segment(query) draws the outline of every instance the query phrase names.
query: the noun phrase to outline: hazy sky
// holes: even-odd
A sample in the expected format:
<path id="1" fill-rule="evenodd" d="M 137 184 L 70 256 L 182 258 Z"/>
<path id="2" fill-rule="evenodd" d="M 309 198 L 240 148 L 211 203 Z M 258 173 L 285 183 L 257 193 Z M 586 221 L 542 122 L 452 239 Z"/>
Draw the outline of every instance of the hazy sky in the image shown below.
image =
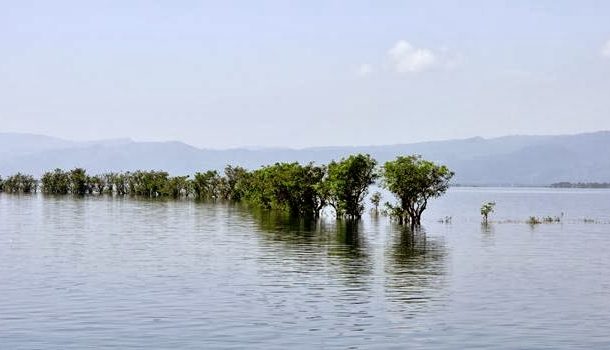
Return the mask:
<path id="1" fill-rule="evenodd" d="M 302 146 L 400 143 L 438 139 L 515 134 L 554 134 L 610 129 L 610 1 L 489 1 L 132 1 L 0 1 L 0 131 L 32 132 L 74 139 L 129 137 L 139 140 L 181 140 L 200 147 L 267 146 Z"/>

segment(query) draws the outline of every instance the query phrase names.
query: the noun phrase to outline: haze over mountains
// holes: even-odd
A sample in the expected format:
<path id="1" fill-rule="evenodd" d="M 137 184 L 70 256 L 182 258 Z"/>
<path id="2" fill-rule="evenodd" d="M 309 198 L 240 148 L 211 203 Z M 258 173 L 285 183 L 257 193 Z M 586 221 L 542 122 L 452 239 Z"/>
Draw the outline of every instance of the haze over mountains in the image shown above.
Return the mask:
<path id="1" fill-rule="evenodd" d="M 381 146 L 325 147 L 298 149 L 276 148 L 212 150 L 197 148 L 181 142 L 138 142 L 128 139 L 119 139 L 79 142 L 39 135 L 8 133 L 0 133 L 0 175 L 6 176 L 20 171 L 38 176 L 44 172 L 58 167 L 65 169 L 82 167 L 91 173 L 118 171 L 161 169 L 174 174 L 192 174 L 197 171 L 212 169 L 221 170 L 226 164 L 239 165 L 249 168 L 254 168 L 276 162 L 291 161 L 324 163 L 354 153 L 369 153 L 381 163 L 398 155 L 419 154 L 428 159 L 445 164 L 456 172 L 455 183 L 467 185 L 547 185 L 559 181 L 586 182 L 610 182 L 610 130 L 593 133 L 555 136 L 510 136 L 486 139 L 478 137 L 466 139 Z"/>

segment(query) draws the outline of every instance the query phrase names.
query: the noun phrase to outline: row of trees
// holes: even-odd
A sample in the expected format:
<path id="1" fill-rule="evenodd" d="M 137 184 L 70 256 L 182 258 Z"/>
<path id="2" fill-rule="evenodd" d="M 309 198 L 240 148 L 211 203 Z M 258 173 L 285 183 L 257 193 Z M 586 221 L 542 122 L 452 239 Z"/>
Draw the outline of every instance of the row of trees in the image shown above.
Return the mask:
<path id="1" fill-rule="evenodd" d="M 0 192 L 15 193 L 32 193 L 37 191 L 38 182 L 33 176 L 20 173 L 11 176 L 4 180 L 0 176 Z"/>
<path id="2" fill-rule="evenodd" d="M 205 200 L 245 201 L 263 208 L 284 210 L 296 215 L 317 217 L 327 205 L 333 208 L 338 218 L 359 219 L 364 211 L 364 200 L 371 185 L 381 178 L 381 185 L 395 195 L 398 201 L 394 204 L 386 203 L 388 213 L 400 223 L 407 223 L 418 226 L 429 199 L 439 196 L 446 191 L 453 174 L 446 166 L 437 165 L 418 156 L 402 156 L 385 163 L 379 169 L 375 159 L 365 154 L 356 154 L 325 165 L 290 163 L 277 163 L 251 171 L 238 166 L 227 166 L 222 175 L 216 171 L 199 172 L 192 176 L 171 176 L 165 171 L 140 171 L 89 176 L 84 169 L 78 168 L 68 171 L 58 169 L 44 174 L 40 180 L 40 187 L 33 177 L 21 174 L 14 175 L 4 181 L 0 180 L 0 189 L 9 192 L 34 192 L 38 188 L 45 194 L 110 194 L 155 197 L 192 197 Z M 371 199 L 376 211 L 381 201 L 381 194 L 375 193 Z"/>

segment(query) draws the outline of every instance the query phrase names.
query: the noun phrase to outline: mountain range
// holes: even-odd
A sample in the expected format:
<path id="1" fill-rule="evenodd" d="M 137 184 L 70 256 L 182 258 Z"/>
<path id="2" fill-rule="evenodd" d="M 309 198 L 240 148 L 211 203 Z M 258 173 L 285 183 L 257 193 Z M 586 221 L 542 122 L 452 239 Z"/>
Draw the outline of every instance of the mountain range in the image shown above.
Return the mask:
<path id="1" fill-rule="evenodd" d="M 49 136 L 13 133 L 0 133 L 0 174 L 5 176 L 18 172 L 39 176 L 46 171 L 56 168 L 68 169 L 82 166 L 90 173 L 100 173 L 110 171 L 148 170 L 153 169 L 165 170 L 173 174 L 192 174 L 197 171 L 212 169 L 222 170 L 227 163 L 253 169 L 266 164 L 291 161 L 324 163 L 355 153 L 369 153 L 381 163 L 400 155 L 419 154 L 426 158 L 446 165 L 456 172 L 454 183 L 465 185 L 546 185 L 560 181 L 583 182 L 610 182 L 610 130 L 591 133 L 553 136 L 509 136 L 494 138 L 477 137 L 465 139 L 379 146 L 318 147 L 300 149 L 278 148 L 266 148 L 250 149 L 243 148 L 219 150 L 198 148 L 181 142 L 139 142 L 128 139 L 116 139 L 81 142 L 65 140 Z"/>

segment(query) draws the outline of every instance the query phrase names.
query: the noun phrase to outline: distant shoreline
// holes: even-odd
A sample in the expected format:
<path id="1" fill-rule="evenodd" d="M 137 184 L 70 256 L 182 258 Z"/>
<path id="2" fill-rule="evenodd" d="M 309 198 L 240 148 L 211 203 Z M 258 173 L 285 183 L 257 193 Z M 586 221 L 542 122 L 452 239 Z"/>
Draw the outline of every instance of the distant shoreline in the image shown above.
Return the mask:
<path id="1" fill-rule="evenodd" d="M 453 184 L 449 187 L 456 188 L 541 188 L 564 189 L 610 189 L 610 183 L 580 183 L 560 182 L 562 183 L 544 184 L 533 185 L 515 184 L 508 185 L 506 184 L 487 184 L 483 185 L 477 184 Z"/>

